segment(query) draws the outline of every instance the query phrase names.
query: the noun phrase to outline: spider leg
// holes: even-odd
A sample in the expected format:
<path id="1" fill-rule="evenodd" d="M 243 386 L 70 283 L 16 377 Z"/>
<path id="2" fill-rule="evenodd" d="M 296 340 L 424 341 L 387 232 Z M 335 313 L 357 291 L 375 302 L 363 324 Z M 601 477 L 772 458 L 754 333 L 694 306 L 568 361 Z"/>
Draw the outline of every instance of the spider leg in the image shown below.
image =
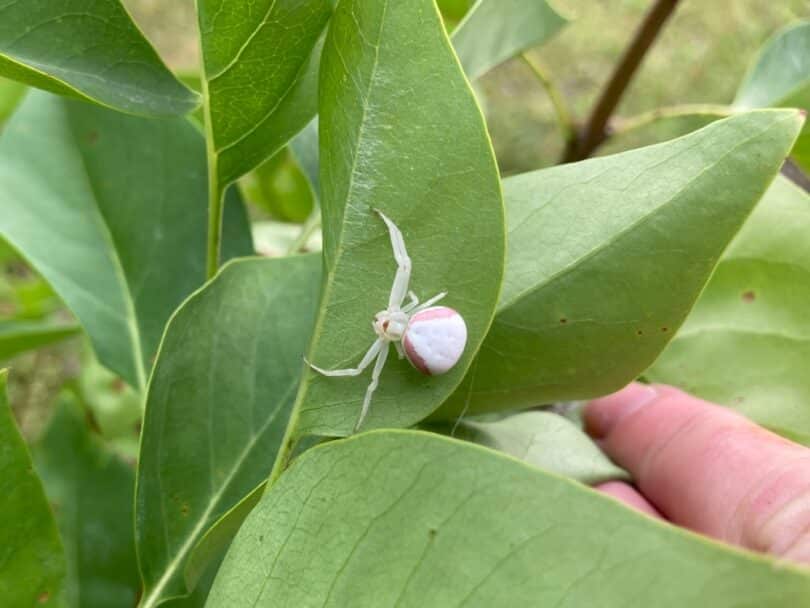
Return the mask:
<path id="1" fill-rule="evenodd" d="M 325 376 L 334 377 L 356 376 L 362 373 L 371 363 L 374 359 L 381 351 L 386 341 L 379 337 L 367 351 L 357 367 L 344 369 L 327 370 L 316 366 L 310 363 L 305 357 L 304 362 L 317 372 Z"/>
<path id="2" fill-rule="evenodd" d="M 411 312 L 415 313 L 426 309 L 430 307 L 437 302 L 444 298 L 447 294 L 447 292 L 442 292 L 429 299 L 420 305 L 414 308 Z"/>
<path id="3" fill-rule="evenodd" d="M 399 359 L 403 359 L 405 355 L 402 344 L 402 343 L 398 341 L 393 343 L 397 352 L 398 356 Z"/>
<path id="4" fill-rule="evenodd" d="M 410 300 L 408 304 L 402 307 L 402 311 L 407 313 L 415 308 L 419 304 L 419 300 L 416 296 L 413 291 L 408 291 L 407 295 Z"/>
<path id="5" fill-rule="evenodd" d="M 379 210 L 375 210 L 380 216 L 388 227 L 394 257 L 398 265 L 398 267 L 390 294 L 388 310 L 400 309 L 408 290 L 412 266 L 411 260 L 407 253 L 403 236 L 401 232 L 392 220 L 391 220 Z"/>
<path id="6" fill-rule="evenodd" d="M 366 391 L 362 407 L 360 414 L 352 432 L 357 432 L 362 424 L 368 412 L 372 396 L 379 383 L 379 378 L 386 361 L 388 355 L 389 349 L 387 345 L 379 352 L 372 374 L 372 380 Z"/>

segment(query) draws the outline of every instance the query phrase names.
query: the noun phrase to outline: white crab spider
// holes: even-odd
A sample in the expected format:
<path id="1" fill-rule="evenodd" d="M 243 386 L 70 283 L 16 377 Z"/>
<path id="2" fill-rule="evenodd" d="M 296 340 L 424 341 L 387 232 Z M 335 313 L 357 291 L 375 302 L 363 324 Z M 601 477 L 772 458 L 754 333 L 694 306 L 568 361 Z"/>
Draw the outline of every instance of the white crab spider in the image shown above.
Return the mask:
<path id="1" fill-rule="evenodd" d="M 377 338 L 355 368 L 327 370 L 306 362 L 312 369 L 328 377 L 358 376 L 376 359 L 372 374 L 372 379 L 366 391 L 361 411 L 354 428 L 356 433 L 366 416 L 389 352 L 389 344 L 393 343 L 400 358 L 406 357 L 416 369 L 427 375 L 436 375 L 445 373 L 457 363 L 466 345 L 467 333 L 466 325 L 460 314 L 452 308 L 433 305 L 446 296 L 444 291 L 421 304 L 413 292 L 408 290 L 412 265 L 400 230 L 385 214 L 375 209 L 388 227 L 394 256 L 398 266 L 386 309 L 375 314 L 372 325 Z M 409 302 L 402 306 L 407 295 Z"/>

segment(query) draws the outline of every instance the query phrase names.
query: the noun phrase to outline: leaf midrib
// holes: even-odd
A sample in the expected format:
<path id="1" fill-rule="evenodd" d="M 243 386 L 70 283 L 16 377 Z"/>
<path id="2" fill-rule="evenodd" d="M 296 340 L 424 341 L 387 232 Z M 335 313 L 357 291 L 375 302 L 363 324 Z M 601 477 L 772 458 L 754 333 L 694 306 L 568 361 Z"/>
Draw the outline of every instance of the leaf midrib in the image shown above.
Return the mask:
<path id="1" fill-rule="evenodd" d="M 209 76 L 209 83 L 221 77 L 236 65 L 240 61 L 241 57 L 245 51 L 250 45 L 260 31 L 269 21 L 270 16 L 277 3 L 277 0 L 272 0 L 266 12 L 254 29 L 247 37 L 235 54 L 233 58 L 222 68 L 215 74 Z M 221 6 L 224 6 L 224 0 Z"/>
<path id="2" fill-rule="evenodd" d="M 63 115 L 72 138 L 72 146 L 81 163 L 83 177 L 85 178 L 87 191 L 91 193 L 93 200 L 91 212 L 95 218 L 102 238 L 111 250 L 110 258 L 115 276 L 121 287 L 122 298 L 125 309 L 123 318 L 125 321 L 129 335 L 138 391 L 143 392 L 147 380 L 137 312 L 127 276 L 124 270 L 115 239 L 98 202 L 100 197 L 96 189 L 84 154 L 77 142 L 77 138 L 67 108 L 63 108 Z"/>
<path id="3" fill-rule="evenodd" d="M 384 30 L 389 0 L 382 0 L 382 12 L 375 50 L 375 56 L 371 71 L 368 89 L 362 108 L 362 115 L 353 157 L 348 186 L 342 208 L 340 229 L 337 235 L 334 260 L 331 265 L 325 260 L 328 269 L 321 298 L 321 304 L 329 301 L 334 288 L 335 276 L 335 270 L 344 251 L 342 245 L 346 228 L 345 214 L 348 201 L 351 200 L 354 189 L 360 149 L 364 140 L 368 114 L 369 100 L 375 85 L 379 62 L 380 42 Z M 300 383 L 300 388 L 293 407 L 290 419 L 290 426 L 287 433 L 295 436 L 298 419 L 298 413 L 307 394 L 312 376 L 311 372 L 306 371 Z M 319 309 L 308 351 L 308 358 L 312 361 L 312 353 L 320 341 L 326 314 L 326 307 L 322 305 Z M 278 468 L 275 466 L 270 478 L 272 482 Z"/>
<path id="4" fill-rule="evenodd" d="M 242 142 L 264 126 L 268 122 L 279 107 L 285 102 L 306 73 L 309 66 L 309 56 L 301 64 L 294 78 L 286 89 L 282 93 L 276 102 L 260 120 L 251 128 L 247 130 L 234 140 L 231 141 L 214 150 L 217 155 L 221 155 L 225 152 L 233 148 Z M 209 86 L 212 81 L 208 81 Z"/>

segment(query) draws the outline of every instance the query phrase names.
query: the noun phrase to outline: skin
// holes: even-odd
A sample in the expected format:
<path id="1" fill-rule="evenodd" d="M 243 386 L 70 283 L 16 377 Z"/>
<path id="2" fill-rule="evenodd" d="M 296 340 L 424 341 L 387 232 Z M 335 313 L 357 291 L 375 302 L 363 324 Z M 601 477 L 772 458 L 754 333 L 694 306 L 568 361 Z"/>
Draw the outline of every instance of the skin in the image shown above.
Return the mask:
<path id="1" fill-rule="evenodd" d="M 612 459 L 631 473 L 635 483 L 611 482 L 599 485 L 597 489 L 643 512 L 729 543 L 810 566 L 810 449 L 788 441 L 754 424 L 732 411 L 696 398 L 672 387 L 634 383 L 616 393 L 589 403 L 584 412 L 586 429 Z"/>

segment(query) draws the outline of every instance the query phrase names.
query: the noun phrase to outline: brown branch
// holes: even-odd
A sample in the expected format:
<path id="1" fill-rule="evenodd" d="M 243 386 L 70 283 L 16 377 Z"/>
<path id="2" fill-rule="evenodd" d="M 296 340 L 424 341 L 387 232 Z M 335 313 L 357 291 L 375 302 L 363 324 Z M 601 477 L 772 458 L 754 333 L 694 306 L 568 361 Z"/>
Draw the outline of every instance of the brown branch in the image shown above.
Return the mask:
<path id="1" fill-rule="evenodd" d="M 578 161 L 589 157 L 609 136 L 607 125 L 636 71 L 678 3 L 678 0 L 656 0 L 621 57 L 584 126 L 571 141 L 565 151 L 562 162 Z"/>
<path id="2" fill-rule="evenodd" d="M 781 169 L 781 173 L 799 187 L 808 192 L 810 192 L 810 178 L 792 159 L 787 158 Z"/>

